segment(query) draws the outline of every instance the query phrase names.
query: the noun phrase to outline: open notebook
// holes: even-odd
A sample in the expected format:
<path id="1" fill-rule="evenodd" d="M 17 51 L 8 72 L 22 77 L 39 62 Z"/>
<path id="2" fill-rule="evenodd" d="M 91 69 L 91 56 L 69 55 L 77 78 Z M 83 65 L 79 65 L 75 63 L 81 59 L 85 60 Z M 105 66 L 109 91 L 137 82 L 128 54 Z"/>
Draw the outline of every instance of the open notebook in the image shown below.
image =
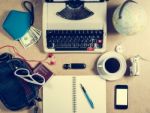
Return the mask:
<path id="1" fill-rule="evenodd" d="M 95 75 L 91 76 L 53 76 L 46 84 L 43 89 L 43 113 L 106 113 L 106 81 L 101 79 L 99 76 L 93 76 Z M 80 84 L 82 84 L 85 88 L 87 92 L 94 104 L 94 109 L 91 108 L 82 90 L 81 89 Z"/>

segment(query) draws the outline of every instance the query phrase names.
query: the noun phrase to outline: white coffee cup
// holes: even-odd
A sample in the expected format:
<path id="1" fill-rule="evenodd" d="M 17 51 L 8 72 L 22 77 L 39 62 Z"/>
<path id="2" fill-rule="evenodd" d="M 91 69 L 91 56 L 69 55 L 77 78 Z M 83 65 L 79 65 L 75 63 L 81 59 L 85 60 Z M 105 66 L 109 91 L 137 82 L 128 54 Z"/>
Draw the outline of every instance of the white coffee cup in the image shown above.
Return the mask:
<path id="1" fill-rule="evenodd" d="M 113 75 L 113 74 L 116 74 L 120 70 L 120 67 L 121 67 L 121 62 L 120 59 L 117 58 L 116 57 L 111 57 L 111 56 L 105 59 L 103 61 L 99 63 L 98 68 L 100 68 L 101 71 L 104 75 Z M 117 62 L 116 64 L 119 66 L 117 67 L 118 68 L 113 71 L 113 69 L 112 69 L 113 72 L 111 72 L 107 69 L 106 64 L 107 62 L 110 62 L 110 60 L 112 60 L 113 58 L 114 62 Z M 118 63 L 118 64 L 117 63 Z M 113 67 L 113 66 L 112 67 Z"/>
<path id="2" fill-rule="evenodd" d="M 126 70 L 127 67 L 125 58 L 120 54 L 115 52 L 108 52 L 106 53 L 100 57 L 97 63 L 97 70 L 99 74 L 103 79 L 110 80 L 116 80 L 120 78 L 125 74 Z M 110 64 L 114 64 L 115 65 L 110 65 Z M 114 63 L 111 63 L 112 62 L 114 61 Z M 110 61 L 111 58 L 111 62 Z"/>

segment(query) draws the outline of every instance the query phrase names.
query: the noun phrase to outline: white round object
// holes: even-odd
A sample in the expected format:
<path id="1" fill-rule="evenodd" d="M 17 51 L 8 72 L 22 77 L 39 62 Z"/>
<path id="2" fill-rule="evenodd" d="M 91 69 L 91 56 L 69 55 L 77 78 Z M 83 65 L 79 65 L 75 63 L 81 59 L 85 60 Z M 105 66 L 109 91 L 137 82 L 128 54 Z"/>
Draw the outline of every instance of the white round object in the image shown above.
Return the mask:
<path id="1" fill-rule="evenodd" d="M 100 57 L 97 63 L 97 70 L 100 76 L 101 77 L 106 80 L 112 80 L 110 81 L 114 80 L 117 80 L 123 77 L 126 71 L 127 66 L 125 58 L 120 54 L 115 52 L 108 52 L 106 53 Z M 104 67 L 103 68 L 99 65 L 103 64 L 101 63 L 104 62 L 108 59 L 111 59 L 109 58 L 114 58 L 118 60 L 120 62 L 120 66 L 119 70 L 115 73 L 110 73 L 106 71 Z"/>
<path id="2" fill-rule="evenodd" d="M 124 52 L 123 48 L 121 44 L 117 44 L 119 45 L 116 45 L 115 50 L 115 52 L 119 53 L 123 53 Z"/>
<path id="3" fill-rule="evenodd" d="M 147 15 L 145 11 L 138 3 L 130 2 L 128 3 L 127 3 L 124 7 L 122 11 L 122 18 L 119 18 L 119 16 L 120 10 L 123 4 L 116 9 L 113 15 L 113 23 L 115 28 L 120 34 L 127 35 L 132 35 L 136 34 L 141 31 L 146 27 L 147 23 Z"/>

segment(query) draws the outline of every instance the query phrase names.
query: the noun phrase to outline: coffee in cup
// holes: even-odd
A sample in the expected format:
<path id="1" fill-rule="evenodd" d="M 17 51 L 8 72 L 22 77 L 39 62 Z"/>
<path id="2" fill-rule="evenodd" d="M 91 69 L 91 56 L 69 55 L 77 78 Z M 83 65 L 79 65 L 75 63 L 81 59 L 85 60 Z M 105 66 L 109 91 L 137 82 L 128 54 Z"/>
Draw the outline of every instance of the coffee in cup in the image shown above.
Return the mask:
<path id="1" fill-rule="evenodd" d="M 110 58 L 106 60 L 105 63 L 105 67 L 106 71 L 108 71 L 110 73 L 116 73 L 120 68 L 120 62 L 115 58 Z"/>

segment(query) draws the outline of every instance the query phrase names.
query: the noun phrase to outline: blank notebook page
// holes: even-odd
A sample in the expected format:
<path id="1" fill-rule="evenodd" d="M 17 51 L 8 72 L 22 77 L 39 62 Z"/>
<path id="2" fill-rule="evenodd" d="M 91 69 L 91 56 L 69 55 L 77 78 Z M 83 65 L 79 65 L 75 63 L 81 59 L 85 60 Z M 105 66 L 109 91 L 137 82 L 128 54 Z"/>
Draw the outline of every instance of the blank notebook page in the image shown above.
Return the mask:
<path id="1" fill-rule="evenodd" d="M 99 76 L 95 76 L 94 75 L 90 76 L 53 76 L 46 84 L 43 89 L 43 113 L 106 113 L 106 81 L 101 79 Z M 80 84 L 82 84 L 86 90 L 89 96 L 93 102 L 94 104 L 94 109 L 91 108 L 82 90 L 81 89 Z"/>

